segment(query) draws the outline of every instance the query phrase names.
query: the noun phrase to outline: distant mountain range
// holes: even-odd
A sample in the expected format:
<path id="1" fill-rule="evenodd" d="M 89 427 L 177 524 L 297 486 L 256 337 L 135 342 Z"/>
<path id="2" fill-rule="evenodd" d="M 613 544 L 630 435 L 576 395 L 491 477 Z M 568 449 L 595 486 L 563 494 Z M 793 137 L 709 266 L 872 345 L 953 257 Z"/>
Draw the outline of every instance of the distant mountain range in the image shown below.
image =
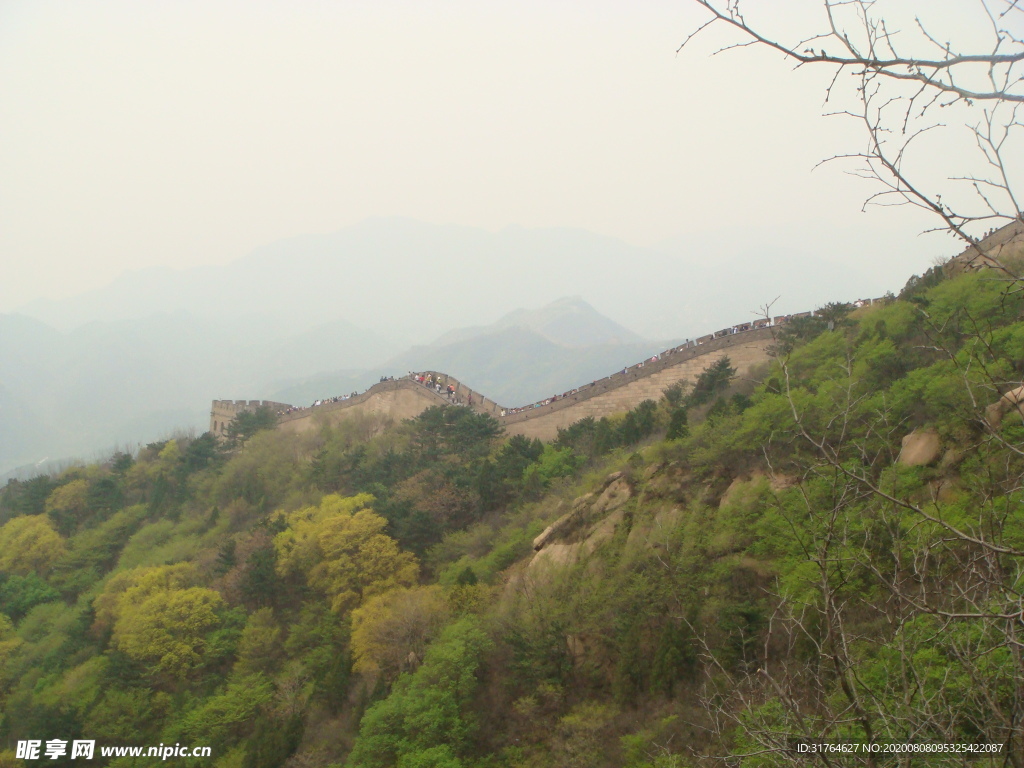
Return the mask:
<path id="1" fill-rule="evenodd" d="M 411 371 L 438 370 L 450 372 L 471 387 L 505 405 L 522 405 L 572 388 L 584 381 L 596 379 L 672 345 L 672 341 L 658 342 L 647 340 L 602 315 L 579 297 L 561 299 L 537 310 L 516 310 L 489 325 L 454 330 L 443 334 L 431 344 L 412 348 L 367 371 L 340 371 L 282 385 L 272 390 L 271 399 L 303 405 L 320 398 L 362 390 L 383 376 L 399 376 Z"/>
<path id="2" fill-rule="evenodd" d="M 774 251 L 761 243 L 757 230 L 735 230 L 644 249 L 580 230 L 507 228 L 498 232 L 396 219 L 372 219 L 332 234 L 302 236 L 274 243 L 228 265 L 179 270 L 150 268 L 123 275 L 106 287 L 62 300 L 36 300 L 0 318 L 0 475 L 18 466 L 156 439 L 176 428 L 206 429 L 209 401 L 215 398 L 272 398 L 299 403 L 367 387 L 380 377 L 425 368 L 447 370 L 499 402 L 514 406 L 562 391 L 636 361 L 670 344 L 649 339 L 682 339 L 739 322 L 776 297 L 775 313 L 798 311 L 831 300 L 877 295 L 900 284 L 878 285 L 878 273 L 843 255 L 873 246 L 845 238 L 809 238 Z"/>
<path id="3" fill-rule="evenodd" d="M 493 324 L 453 330 L 437 338 L 431 346 L 436 348 L 514 328 L 527 329 L 554 344 L 567 347 L 582 347 L 606 344 L 622 344 L 643 343 L 642 337 L 599 313 L 579 296 L 570 298 L 563 298 L 537 310 L 518 309 L 507 314 Z"/>
<path id="4" fill-rule="evenodd" d="M 667 242 L 653 248 L 641 248 L 582 230 L 506 228 L 496 233 L 467 227 L 433 225 L 400 218 L 377 218 L 329 234 L 294 237 L 263 247 L 230 264 L 187 269 L 149 268 L 127 273 L 103 288 L 62 300 L 35 300 L 17 310 L 62 331 L 91 322 L 136 319 L 160 313 L 189 315 L 199 318 L 268 318 L 278 335 L 289 335 L 339 318 L 393 340 L 399 347 L 427 343 L 448 330 L 489 323 L 521 307 L 540 307 L 566 296 L 582 296 L 604 315 L 646 337 L 693 335 L 736 322 L 778 296 L 780 312 L 801 311 L 808 304 L 881 293 L 906 279 L 910 269 L 891 258 L 892 276 L 864 259 L 884 244 L 864 242 L 853 233 L 824 232 L 809 228 L 797 238 L 766 230 L 737 228 Z"/>

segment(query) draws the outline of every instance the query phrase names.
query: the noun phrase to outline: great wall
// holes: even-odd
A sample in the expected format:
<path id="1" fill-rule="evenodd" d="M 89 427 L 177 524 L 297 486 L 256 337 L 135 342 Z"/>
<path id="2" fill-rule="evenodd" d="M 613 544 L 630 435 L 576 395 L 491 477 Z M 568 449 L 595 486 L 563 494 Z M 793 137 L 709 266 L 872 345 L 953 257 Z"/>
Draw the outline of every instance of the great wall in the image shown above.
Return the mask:
<path id="1" fill-rule="evenodd" d="M 646 399 L 658 400 L 666 388 L 678 382 L 693 382 L 701 372 L 721 357 L 728 356 L 739 377 L 747 376 L 759 365 L 766 362 L 776 329 L 793 319 L 814 314 L 805 312 L 739 324 L 688 342 L 601 379 L 540 402 L 517 408 L 504 408 L 446 373 L 432 371 L 420 372 L 423 384 L 413 375 L 379 382 L 360 394 L 319 402 L 314 406 L 301 408 L 271 401 L 215 400 L 212 405 L 209 431 L 222 438 L 238 413 L 266 406 L 278 413 L 278 429 L 300 432 L 359 413 L 383 414 L 397 421 L 414 418 L 433 405 L 459 405 L 494 416 L 509 434 L 553 440 L 559 430 L 587 417 L 597 418 L 627 411 Z M 945 268 L 950 273 L 990 268 L 1004 258 L 1024 256 L 1024 221 L 1015 220 L 1001 228 L 989 230 L 979 241 L 948 261 Z M 852 302 L 858 307 L 878 301 L 873 299 Z"/>
<path id="2" fill-rule="evenodd" d="M 414 418 L 427 408 L 436 405 L 459 405 L 494 416 L 509 434 L 552 441 L 559 430 L 587 417 L 597 418 L 627 411 L 646 399 L 658 400 L 666 388 L 678 382 L 693 382 L 705 368 L 727 355 L 738 376 L 748 376 L 754 368 L 768 360 L 768 348 L 773 342 L 777 328 L 797 317 L 812 316 L 815 312 L 804 312 L 736 325 L 688 342 L 596 381 L 536 403 L 516 408 L 504 407 L 467 386 L 447 373 L 432 371 L 381 381 L 362 393 L 321 402 L 313 406 L 302 408 L 270 401 L 214 400 L 211 409 L 210 431 L 222 437 L 238 413 L 266 406 L 278 412 L 278 429 L 298 432 L 317 429 L 322 425 L 359 413 L 382 414 L 397 421 Z M 875 303 L 876 299 L 855 302 L 859 306 Z"/>

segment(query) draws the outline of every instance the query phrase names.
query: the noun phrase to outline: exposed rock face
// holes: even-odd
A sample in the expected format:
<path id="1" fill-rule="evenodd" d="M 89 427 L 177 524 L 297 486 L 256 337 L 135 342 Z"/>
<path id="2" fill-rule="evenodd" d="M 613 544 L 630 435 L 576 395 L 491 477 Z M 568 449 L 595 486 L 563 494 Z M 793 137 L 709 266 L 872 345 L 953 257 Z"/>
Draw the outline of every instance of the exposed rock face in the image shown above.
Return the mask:
<path id="1" fill-rule="evenodd" d="M 638 522 L 634 520 L 627 538 L 626 547 L 627 551 L 634 551 L 641 549 L 665 547 L 664 541 L 669 538 L 682 516 L 683 511 L 680 507 L 673 505 L 659 509 L 653 516 Z"/>
<path id="2" fill-rule="evenodd" d="M 583 549 L 589 554 L 594 552 L 597 547 L 604 542 L 609 540 L 613 537 L 618 526 L 624 521 L 625 515 L 625 510 L 620 506 L 605 517 L 591 530 L 582 544 Z"/>
<path id="3" fill-rule="evenodd" d="M 924 430 L 915 430 L 903 438 L 901 451 L 898 460 L 900 464 L 907 466 L 924 466 L 932 463 L 939 458 L 941 450 L 939 435 L 935 430 L 930 429 Z"/>
<path id="4" fill-rule="evenodd" d="M 679 500 L 670 491 L 689 481 L 689 476 L 660 464 L 643 471 L 641 483 L 645 483 L 645 513 L 635 517 L 628 503 L 636 493 L 631 480 L 622 472 L 615 472 L 605 478 L 600 488 L 573 500 L 569 511 L 556 519 L 533 541 L 534 555 L 525 569 L 525 573 L 537 574 L 544 568 L 570 566 L 613 539 L 623 526 L 628 526 L 625 551 L 663 549 L 674 534 L 684 512 Z M 797 477 L 754 470 L 732 481 L 718 502 L 720 510 L 735 504 L 743 504 L 746 496 L 760 488 L 779 492 L 799 482 Z M 939 439 L 934 435 L 936 447 Z"/>
<path id="5" fill-rule="evenodd" d="M 723 494 L 719 502 L 719 508 L 727 506 L 732 503 L 740 490 L 749 484 L 752 478 L 741 476 L 734 479 Z M 758 474 L 759 477 L 764 475 Z"/>
<path id="6" fill-rule="evenodd" d="M 566 532 L 575 528 L 579 525 L 591 499 L 593 498 L 593 494 L 586 494 L 574 500 L 571 510 L 557 519 L 532 541 L 535 552 L 541 550 L 545 545 L 559 537 Z"/>
<path id="7" fill-rule="evenodd" d="M 1007 392 L 996 402 L 986 408 L 986 419 L 992 427 L 998 427 L 1006 413 L 1015 410 L 1024 417 L 1024 386 L 1020 386 Z"/>
<path id="8" fill-rule="evenodd" d="M 632 495 L 630 485 L 621 472 L 617 472 L 608 476 L 605 481 L 606 485 L 605 489 L 591 507 L 592 515 L 602 515 L 623 505 Z"/>
<path id="9" fill-rule="evenodd" d="M 549 566 L 565 566 L 573 564 L 578 558 L 581 543 L 550 543 L 535 554 L 528 567 L 529 572 Z"/>
<path id="10" fill-rule="evenodd" d="M 527 569 L 531 570 L 550 565 L 566 566 L 576 562 L 582 552 L 591 553 L 603 542 L 611 538 L 626 516 L 624 506 L 632 495 L 632 488 L 621 471 L 607 476 L 600 494 L 588 493 L 574 500 L 570 511 L 557 519 L 534 539 L 533 546 L 536 552 Z"/>

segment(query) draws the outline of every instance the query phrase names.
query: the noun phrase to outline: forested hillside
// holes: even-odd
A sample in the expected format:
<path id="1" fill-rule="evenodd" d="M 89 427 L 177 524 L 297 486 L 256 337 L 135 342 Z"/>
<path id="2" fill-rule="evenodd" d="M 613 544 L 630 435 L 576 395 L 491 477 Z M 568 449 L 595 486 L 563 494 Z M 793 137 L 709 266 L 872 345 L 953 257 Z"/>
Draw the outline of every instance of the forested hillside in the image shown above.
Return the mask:
<path id="1" fill-rule="evenodd" d="M 210 435 L 151 444 L 139 453 L 7 485 L 0 496 L 0 624 L 1 766 L 25 765 L 13 752 L 18 739 L 95 739 L 98 744 L 211 746 L 212 758 L 173 758 L 177 763 L 232 768 L 347 766 L 354 768 L 593 768 L 727 765 L 888 765 L 890 756 L 798 754 L 795 741 L 999 745 L 1002 753 L 975 756 L 972 765 L 1021 765 L 1023 707 L 1024 425 L 1013 392 L 1024 377 L 1024 298 L 1013 285 L 979 273 L 946 280 L 939 268 L 908 284 L 897 301 L 857 310 L 838 306 L 780 329 L 773 362 L 752 380 L 737 380 L 727 362 L 618 418 L 579 422 L 550 444 L 502 436 L 495 420 L 458 407 L 432 408 L 410 423 L 363 417 L 305 436 L 263 429 L 220 446 Z M 962 753 L 928 756 L 928 765 L 964 765 Z M 151 759 L 101 758 L 94 764 L 136 765 Z"/>

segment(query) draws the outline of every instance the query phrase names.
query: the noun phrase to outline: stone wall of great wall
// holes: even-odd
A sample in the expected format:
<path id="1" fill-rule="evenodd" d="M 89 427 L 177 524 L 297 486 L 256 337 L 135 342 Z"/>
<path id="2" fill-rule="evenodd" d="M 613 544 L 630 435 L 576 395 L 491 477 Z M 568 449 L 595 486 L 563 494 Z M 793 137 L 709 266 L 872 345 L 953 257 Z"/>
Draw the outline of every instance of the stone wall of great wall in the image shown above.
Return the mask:
<path id="1" fill-rule="evenodd" d="M 317 406 L 301 408 L 269 401 L 213 400 L 209 430 L 222 437 L 237 413 L 263 406 L 278 412 L 280 430 L 307 431 L 356 413 L 382 414 L 397 421 L 414 417 L 432 405 L 457 404 L 496 417 L 509 433 L 550 440 L 557 436 L 557 430 L 589 416 L 596 418 L 627 411 L 646 399 L 658 400 L 667 387 L 678 382 L 693 382 L 704 369 L 723 356 L 728 356 L 741 377 L 768 359 L 767 349 L 774 339 L 774 329 L 792 319 L 813 314 L 808 312 L 735 325 L 692 341 L 599 380 L 537 403 L 517 408 L 504 408 L 444 372 L 426 371 L 419 375 L 441 384 L 443 394 L 409 377 L 382 381 L 360 394 L 318 402 Z M 988 268 L 998 258 L 1024 254 L 1024 222 L 1016 220 L 1003 227 L 987 232 L 978 242 L 948 262 L 950 272 Z M 857 308 L 878 300 L 855 301 Z"/>
<path id="2" fill-rule="evenodd" d="M 978 240 L 977 246 L 971 245 L 958 255 L 949 261 L 946 268 L 949 273 L 954 274 L 961 271 L 974 271 L 995 266 L 1002 260 L 1021 256 L 1024 251 L 1024 221 L 1014 220 L 1000 228 L 991 230 Z"/>
<path id="3" fill-rule="evenodd" d="M 521 410 L 498 417 L 508 433 L 546 440 L 555 439 L 558 430 L 587 417 L 599 418 L 630 410 L 645 399 L 659 400 L 666 388 L 678 382 L 694 382 L 702 371 L 722 357 L 728 356 L 739 377 L 747 376 L 755 367 L 769 360 L 767 349 L 774 339 L 772 326 L 710 339 L 698 345 L 672 350 L 642 364 L 597 381 L 546 404 Z"/>
<path id="4" fill-rule="evenodd" d="M 426 371 L 411 377 L 383 380 L 362 393 L 320 401 L 308 408 L 267 401 L 213 401 L 210 430 L 221 437 L 238 412 L 268 406 L 278 413 L 279 429 L 297 432 L 312 430 L 355 414 L 381 414 L 397 421 L 413 418 L 432 405 L 459 405 L 496 417 L 508 433 L 549 440 L 556 438 L 558 430 L 587 417 L 598 418 L 629 410 L 646 399 L 658 400 L 666 388 L 678 382 L 694 382 L 702 371 L 721 357 L 728 356 L 739 377 L 745 376 L 769 358 L 767 350 L 774 338 L 775 328 L 797 317 L 810 316 L 812 311 L 736 325 L 685 343 L 606 377 L 537 403 L 517 408 L 503 407 L 444 372 Z M 856 301 L 858 307 L 876 300 Z"/>
<path id="5" fill-rule="evenodd" d="M 277 412 L 292 407 L 287 404 L 272 401 L 256 400 L 214 400 L 212 403 L 210 424 L 209 431 L 218 436 L 223 437 L 226 433 L 228 426 L 238 413 L 255 410 L 261 407 L 267 407 Z"/>

